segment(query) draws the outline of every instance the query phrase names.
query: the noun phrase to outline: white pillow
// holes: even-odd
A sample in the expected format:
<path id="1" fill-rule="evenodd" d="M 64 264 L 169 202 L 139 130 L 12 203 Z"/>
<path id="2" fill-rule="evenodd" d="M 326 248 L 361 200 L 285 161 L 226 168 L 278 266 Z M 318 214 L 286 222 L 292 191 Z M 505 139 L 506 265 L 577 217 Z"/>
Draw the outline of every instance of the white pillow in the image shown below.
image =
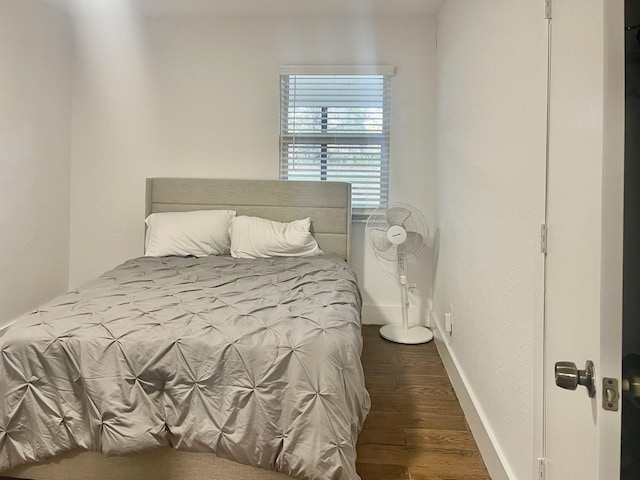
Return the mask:
<path id="1" fill-rule="evenodd" d="M 145 246 L 145 256 L 154 257 L 173 255 L 180 256 L 187 256 L 191 255 L 199 257 L 210 255 L 228 254 L 230 245 L 229 230 L 229 222 L 237 212 L 229 210 L 203 210 L 201 211 L 154 213 L 148 216 L 145 220 L 147 227 Z"/>
<path id="2" fill-rule="evenodd" d="M 257 217 L 239 216 L 231 219 L 230 231 L 231 241 L 231 256 L 238 258 L 265 258 L 277 256 L 308 256 L 323 254 L 310 232 L 310 217 L 288 223 L 281 223 Z"/>

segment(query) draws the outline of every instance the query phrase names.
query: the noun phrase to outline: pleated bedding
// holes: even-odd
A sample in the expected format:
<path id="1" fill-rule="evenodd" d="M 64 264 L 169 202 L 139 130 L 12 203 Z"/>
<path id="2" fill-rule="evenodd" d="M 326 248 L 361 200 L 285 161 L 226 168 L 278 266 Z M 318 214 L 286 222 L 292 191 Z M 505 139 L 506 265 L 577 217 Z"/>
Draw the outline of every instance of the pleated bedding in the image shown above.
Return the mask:
<path id="1" fill-rule="evenodd" d="M 301 258 L 235 259 L 223 255 L 200 258 L 186 257 L 137 258 L 131 260 L 17 320 L 0 338 L 0 471 L 78 448 L 118 455 L 165 445 L 192 451 L 207 451 L 242 463 L 282 472 L 295 478 L 314 480 L 357 480 L 355 443 L 370 406 L 360 359 L 361 350 L 360 297 L 354 273 L 342 259 L 331 256 Z"/>

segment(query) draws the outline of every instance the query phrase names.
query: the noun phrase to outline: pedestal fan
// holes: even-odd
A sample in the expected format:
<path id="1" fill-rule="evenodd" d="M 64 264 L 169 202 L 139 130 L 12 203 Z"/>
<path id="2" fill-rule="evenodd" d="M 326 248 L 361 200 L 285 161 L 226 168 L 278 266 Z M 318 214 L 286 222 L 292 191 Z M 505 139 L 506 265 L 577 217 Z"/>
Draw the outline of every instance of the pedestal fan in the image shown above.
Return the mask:
<path id="1" fill-rule="evenodd" d="M 409 258 L 418 256 L 423 250 L 425 246 L 425 238 L 429 238 L 428 228 L 424 219 L 417 209 L 407 204 L 394 203 L 377 209 L 370 215 L 366 223 L 366 236 L 368 245 L 382 266 L 398 280 L 401 294 L 402 324 L 392 323 L 381 327 L 380 334 L 383 338 L 397 343 L 410 344 L 425 343 L 433 339 L 433 333 L 424 326 L 409 324 L 408 317 L 408 310 L 409 306 L 408 293 L 410 289 L 416 287 L 408 283 L 407 274 L 407 265 Z"/>

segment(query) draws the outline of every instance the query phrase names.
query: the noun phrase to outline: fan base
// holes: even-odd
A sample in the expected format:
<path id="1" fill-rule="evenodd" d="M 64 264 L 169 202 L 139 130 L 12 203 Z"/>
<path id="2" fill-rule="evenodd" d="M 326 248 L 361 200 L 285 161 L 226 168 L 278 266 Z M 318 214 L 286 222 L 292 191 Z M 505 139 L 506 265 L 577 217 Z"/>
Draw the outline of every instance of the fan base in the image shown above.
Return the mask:
<path id="1" fill-rule="evenodd" d="M 417 325 L 409 325 L 408 329 L 404 329 L 402 324 L 387 324 L 380 328 L 379 334 L 385 339 L 396 343 L 407 344 L 416 344 L 427 343 L 433 339 L 433 333 L 428 328 Z"/>

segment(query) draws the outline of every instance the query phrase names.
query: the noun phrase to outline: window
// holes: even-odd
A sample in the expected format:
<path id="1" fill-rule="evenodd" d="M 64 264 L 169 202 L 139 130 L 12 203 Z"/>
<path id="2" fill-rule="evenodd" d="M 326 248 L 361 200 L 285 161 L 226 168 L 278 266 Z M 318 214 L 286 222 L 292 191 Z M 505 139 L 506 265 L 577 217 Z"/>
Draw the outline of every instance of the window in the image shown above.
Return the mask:
<path id="1" fill-rule="evenodd" d="M 280 178 L 287 180 L 345 181 L 352 182 L 352 205 L 355 217 L 362 216 L 388 201 L 389 144 L 390 125 L 390 86 L 393 67 L 370 67 L 366 73 L 351 73 L 355 68 L 333 67 L 339 73 L 326 73 L 322 71 L 332 67 L 285 67 L 281 76 L 280 173 Z"/>

